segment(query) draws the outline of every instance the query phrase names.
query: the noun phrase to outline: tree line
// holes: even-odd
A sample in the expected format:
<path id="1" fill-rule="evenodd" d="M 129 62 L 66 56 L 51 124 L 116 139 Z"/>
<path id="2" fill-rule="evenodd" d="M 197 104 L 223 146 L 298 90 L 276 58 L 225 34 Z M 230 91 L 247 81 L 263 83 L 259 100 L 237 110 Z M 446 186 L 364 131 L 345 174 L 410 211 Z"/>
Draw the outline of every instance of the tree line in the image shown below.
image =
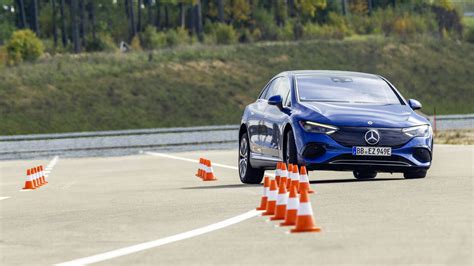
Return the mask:
<path id="1" fill-rule="evenodd" d="M 303 23 L 321 23 L 330 11 L 345 16 L 370 16 L 376 9 L 393 8 L 406 5 L 411 6 L 425 2 L 421 0 L 3 0 L 3 5 L 11 14 L 9 15 L 15 28 L 22 29 L 28 28 L 35 32 L 40 38 L 52 38 L 55 47 L 59 46 L 66 47 L 70 45 L 73 51 L 77 53 L 82 52 L 88 39 L 95 40 L 98 32 L 106 32 L 113 36 L 115 40 L 120 40 L 130 41 L 149 26 L 155 27 L 157 31 L 165 31 L 169 29 L 183 29 L 196 36 L 202 41 L 204 28 L 207 24 L 220 23 L 227 24 L 239 29 L 255 29 L 255 14 L 262 10 L 271 16 L 273 21 L 267 23 L 273 23 L 282 28 L 289 19 Z M 440 2 L 449 2 L 449 0 L 434 0 Z"/>

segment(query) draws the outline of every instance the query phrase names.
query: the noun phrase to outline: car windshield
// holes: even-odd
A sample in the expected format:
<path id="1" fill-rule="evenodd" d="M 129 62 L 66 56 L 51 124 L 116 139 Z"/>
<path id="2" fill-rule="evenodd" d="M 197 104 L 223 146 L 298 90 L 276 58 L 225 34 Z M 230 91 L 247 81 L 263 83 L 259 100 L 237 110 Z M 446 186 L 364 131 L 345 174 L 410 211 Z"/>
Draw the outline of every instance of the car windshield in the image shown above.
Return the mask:
<path id="1" fill-rule="evenodd" d="M 351 76 L 323 74 L 323 75 L 296 76 L 297 85 L 300 101 L 317 102 L 334 102 L 349 103 L 372 104 L 401 104 L 401 102 L 395 93 L 385 81 L 378 77 L 349 75 Z"/>

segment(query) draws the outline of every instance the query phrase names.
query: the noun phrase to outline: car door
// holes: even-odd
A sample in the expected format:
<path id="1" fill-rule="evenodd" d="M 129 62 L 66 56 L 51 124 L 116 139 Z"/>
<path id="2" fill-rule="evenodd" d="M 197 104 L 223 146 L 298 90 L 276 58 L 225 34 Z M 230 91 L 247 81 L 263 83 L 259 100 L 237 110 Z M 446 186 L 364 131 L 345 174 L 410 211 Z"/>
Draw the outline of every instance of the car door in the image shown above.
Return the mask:
<path id="1" fill-rule="evenodd" d="M 247 122 L 249 139 L 250 145 L 250 149 L 254 154 L 263 155 L 264 153 L 265 142 L 266 130 L 264 123 L 265 110 L 267 106 L 267 100 L 266 96 L 270 94 L 273 89 L 274 82 L 275 80 L 273 79 L 265 86 L 260 95 L 258 99 L 253 104 L 249 105 Z"/>
<path id="2" fill-rule="evenodd" d="M 280 154 L 280 150 L 282 146 L 281 142 L 283 138 L 281 138 L 283 128 L 282 128 L 288 118 L 289 112 L 289 108 L 290 81 L 288 77 L 281 77 L 275 85 L 275 88 L 272 92 L 273 95 L 269 96 L 280 95 L 283 100 L 283 111 L 278 106 L 272 105 L 267 105 L 265 109 L 264 123 L 266 130 L 266 136 L 264 144 L 264 153 L 272 159 L 279 160 Z"/>

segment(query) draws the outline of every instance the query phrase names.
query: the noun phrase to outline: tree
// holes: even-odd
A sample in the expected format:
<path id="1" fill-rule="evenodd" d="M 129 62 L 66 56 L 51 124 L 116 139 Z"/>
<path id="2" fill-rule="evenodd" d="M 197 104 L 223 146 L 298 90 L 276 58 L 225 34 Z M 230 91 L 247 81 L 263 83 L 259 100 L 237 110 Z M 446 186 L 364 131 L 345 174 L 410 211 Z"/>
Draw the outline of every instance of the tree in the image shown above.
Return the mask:
<path id="1" fill-rule="evenodd" d="M 179 8 L 179 26 L 180 28 L 184 28 L 185 26 L 185 6 L 184 1 L 180 1 L 178 4 Z"/>
<path id="2" fill-rule="evenodd" d="M 317 9 L 324 9 L 326 6 L 326 0 L 295 0 L 295 3 L 298 9 L 298 10 L 302 15 L 307 16 L 314 17 Z"/>
<path id="3" fill-rule="evenodd" d="M 138 7 L 137 14 L 137 28 L 138 32 L 141 32 L 142 30 L 142 0 L 138 0 L 138 5 L 137 9 Z"/>
<path id="4" fill-rule="evenodd" d="M 79 0 L 79 34 L 82 44 L 82 46 L 85 46 L 85 24 L 85 7 L 84 0 Z"/>
<path id="5" fill-rule="evenodd" d="M 56 2 L 55 0 L 51 0 L 52 16 L 52 31 L 53 35 L 54 47 L 57 47 L 58 36 L 57 35 L 56 16 Z"/>
<path id="6" fill-rule="evenodd" d="M 20 20 L 19 18 L 20 24 L 20 28 L 26 28 L 27 26 L 25 11 L 25 7 L 24 2 L 23 0 L 18 0 L 16 1 L 19 12 Z"/>
<path id="7" fill-rule="evenodd" d="M 78 22 L 78 0 L 71 0 L 70 6 L 71 14 L 71 20 L 72 38 L 73 48 L 75 53 L 79 53 L 81 51 L 80 40 Z"/>
<path id="8" fill-rule="evenodd" d="M 135 18 L 133 6 L 133 1 L 131 0 L 125 0 L 127 1 L 128 11 L 129 22 L 130 30 L 130 39 L 131 41 L 136 34 L 137 34 L 137 30 L 135 22 Z"/>
<path id="9" fill-rule="evenodd" d="M 224 22 L 224 5 L 223 0 L 217 0 L 218 17 L 219 22 Z"/>
<path id="10" fill-rule="evenodd" d="M 67 35 L 65 15 L 64 8 L 65 5 L 64 0 L 60 0 L 60 7 L 61 25 L 61 35 L 63 47 L 66 47 L 67 45 Z"/>
<path id="11" fill-rule="evenodd" d="M 87 8 L 89 15 L 89 19 L 91 26 L 92 37 L 95 42 L 96 38 L 96 18 L 95 11 L 94 0 L 90 0 L 88 3 Z"/>
<path id="12" fill-rule="evenodd" d="M 32 30 L 37 34 L 35 35 L 39 36 L 39 30 L 38 13 L 38 8 L 39 8 L 38 4 L 38 0 L 33 0 L 32 3 Z"/>

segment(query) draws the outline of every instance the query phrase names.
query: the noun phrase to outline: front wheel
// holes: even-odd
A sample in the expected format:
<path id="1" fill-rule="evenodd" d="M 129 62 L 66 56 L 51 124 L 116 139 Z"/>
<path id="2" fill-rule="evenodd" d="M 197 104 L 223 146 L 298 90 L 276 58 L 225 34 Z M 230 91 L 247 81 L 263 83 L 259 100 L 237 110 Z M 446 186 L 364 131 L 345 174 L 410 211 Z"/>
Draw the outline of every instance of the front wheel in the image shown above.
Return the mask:
<path id="1" fill-rule="evenodd" d="M 286 141 L 285 146 L 286 144 L 285 151 L 285 160 L 287 164 L 297 164 L 297 150 L 295 142 L 294 134 L 292 130 L 289 130 L 286 135 Z"/>
<path id="2" fill-rule="evenodd" d="M 414 179 L 425 178 L 426 174 L 427 174 L 427 170 L 416 170 L 412 171 L 404 172 L 404 178 L 407 179 Z"/>
<path id="3" fill-rule="evenodd" d="M 353 174 L 355 178 L 361 180 L 372 179 L 376 177 L 377 173 L 378 172 L 370 171 L 353 171 Z"/>
<path id="4" fill-rule="evenodd" d="M 247 133 L 244 133 L 241 137 L 239 143 L 239 158 L 238 167 L 240 179 L 242 183 L 249 184 L 260 184 L 263 178 L 264 174 L 264 169 L 254 168 L 250 165 L 250 148 Z"/>

